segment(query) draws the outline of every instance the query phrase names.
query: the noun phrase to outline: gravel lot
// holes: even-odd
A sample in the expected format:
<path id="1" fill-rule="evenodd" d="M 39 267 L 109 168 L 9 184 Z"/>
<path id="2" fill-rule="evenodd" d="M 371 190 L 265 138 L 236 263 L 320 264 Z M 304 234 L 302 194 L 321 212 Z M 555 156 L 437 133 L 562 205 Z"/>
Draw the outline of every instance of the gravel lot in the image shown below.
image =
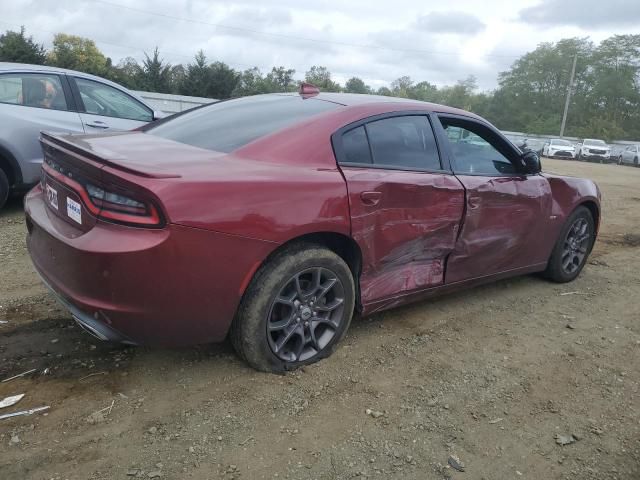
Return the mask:
<path id="1" fill-rule="evenodd" d="M 343 479 L 355 477 L 413 479 L 640 479 L 640 274 L 640 168 L 544 160 L 546 171 L 591 177 L 599 183 L 604 195 L 602 232 L 584 273 L 573 284 L 557 285 L 529 275 L 356 320 L 342 346 L 330 359 L 285 376 L 256 373 L 237 360 L 228 344 L 176 350 L 119 347 L 100 343 L 81 331 L 46 292 L 33 271 L 24 244 L 25 229 L 19 199 L 0 213 L 0 321 L 0 356 L 0 379 L 36 368 L 36 374 L 0 384 L 0 398 L 20 393 L 27 394 L 16 406 L 2 409 L 2 413 L 50 404 L 50 412 L 0 421 L 0 479 L 116 479 L 137 478 L 192 479 L 237 478 Z M 452 454 L 465 464 L 464 473 L 446 466 Z M 556 442 L 556 434 L 576 442 L 562 446 Z"/>

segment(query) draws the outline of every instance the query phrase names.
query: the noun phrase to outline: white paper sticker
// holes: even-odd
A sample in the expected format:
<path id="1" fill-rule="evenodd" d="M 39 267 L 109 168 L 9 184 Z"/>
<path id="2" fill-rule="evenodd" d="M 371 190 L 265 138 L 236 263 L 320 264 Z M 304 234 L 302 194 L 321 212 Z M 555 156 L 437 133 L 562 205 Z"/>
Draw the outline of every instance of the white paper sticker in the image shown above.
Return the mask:
<path id="1" fill-rule="evenodd" d="M 49 205 L 57 210 L 58 210 L 58 202 L 57 191 L 53 188 L 47 184 L 46 187 L 46 192 L 47 198 Z"/>
<path id="2" fill-rule="evenodd" d="M 68 197 L 67 198 L 67 214 L 69 218 L 82 225 L 81 212 L 81 204 Z"/>

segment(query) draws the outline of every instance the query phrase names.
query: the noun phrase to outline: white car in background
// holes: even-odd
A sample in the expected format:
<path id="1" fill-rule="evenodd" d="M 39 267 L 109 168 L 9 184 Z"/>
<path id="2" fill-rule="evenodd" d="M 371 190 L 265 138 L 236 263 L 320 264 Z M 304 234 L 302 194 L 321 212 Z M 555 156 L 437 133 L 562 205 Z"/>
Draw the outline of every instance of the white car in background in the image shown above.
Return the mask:
<path id="1" fill-rule="evenodd" d="M 549 143 L 545 144 L 543 148 L 543 156 L 553 158 L 569 158 L 574 159 L 576 156 L 576 149 L 574 145 L 570 142 L 566 140 L 560 139 L 551 139 Z"/>
<path id="2" fill-rule="evenodd" d="M 39 139 L 41 131 L 90 134 L 108 131 L 134 129 L 164 116 L 161 112 L 156 112 L 144 100 L 122 86 L 99 77 L 79 72 L 40 65 L 32 65 L 0 62 L 0 209 L 11 193 L 25 191 L 39 181 L 43 154 Z"/>
<path id="3" fill-rule="evenodd" d="M 618 157 L 618 165 L 626 164 L 633 165 L 640 168 L 639 160 L 640 156 L 640 145 L 632 145 L 627 147 L 621 151 Z"/>
<path id="4" fill-rule="evenodd" d="M 611 148 L 603 140 L 595 139 L 584 139 L 579 151 L 578 156 L 578 160 L 597 161 L 601 163 L 608 163 L 612 161 L 611 156 Z"/>

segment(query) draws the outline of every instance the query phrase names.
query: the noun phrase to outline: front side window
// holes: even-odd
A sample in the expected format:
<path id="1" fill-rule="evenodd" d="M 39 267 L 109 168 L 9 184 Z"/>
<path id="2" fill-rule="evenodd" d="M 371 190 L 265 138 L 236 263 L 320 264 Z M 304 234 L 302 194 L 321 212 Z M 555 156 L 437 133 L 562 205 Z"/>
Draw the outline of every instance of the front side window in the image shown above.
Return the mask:
<path id="1" fill-rule="evenodd" d="M 445 117 L 440 119 L 446 133 L 454 159 L 454 171 L 459 174 L 490 175 L 514 174 L 518 172 L 508 157 L 509 153 L 506 143 L 486 127 L 471 121 Z"/>
<path id="2" fill-rule="evenodd" d="M 34 107 L 61 110 L 67 110 L 68 107 L 59 75 L 47 74 L 15 73 L 0 75 L 0 102 L 4 103 Z"/>
<path id="3" fill-rule="evenodd" d="M 151 110 L 141 103 L 125 93 L 111 86 L 94 81 L 82 78 L 74 78 L 84 105 L 86 113 L 119 118 L 148 122 L 153 121 L 153 115 Z"/>

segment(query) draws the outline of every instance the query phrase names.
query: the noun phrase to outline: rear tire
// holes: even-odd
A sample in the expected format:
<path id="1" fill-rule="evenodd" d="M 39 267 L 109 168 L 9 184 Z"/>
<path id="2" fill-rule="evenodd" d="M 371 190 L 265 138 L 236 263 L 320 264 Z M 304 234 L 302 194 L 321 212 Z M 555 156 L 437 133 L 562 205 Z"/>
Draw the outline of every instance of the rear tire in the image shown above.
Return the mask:
<path id="1" fill-rule="evenodd" d="M 0 168 L 0 209 L 2 209 L 6 203 L 7 199 L 8 199 L 9 193 L 10 188 L 8 179 L 4 171 Z"/>
<path id="2" fill-rule="evenodd" d="M 634 166 L 636 167 L 640 167 L 640 164 L 637 156 L 636 158 L 635 156 L 634 161 Z"/>
<path id="3" fill-rule="evenodd" d="M 545 277 L 555 282 L 564 283 L 574 280 L 580 273 L 587 261 L 595 240 L 595 224 L 591 212 L 585 206 L 579 206 L 568 218 L 559 235 L 544 273 Z"/>
<path id="4" fill-rule="evenodd" d="M 277 253 L 258 270 L 246 291 L 230 330 L 230 338 L 237 353 L 251 366 L 260 371 L 280 373 L 329 357 L 345 334 L 350 324 L 355 302 L 355 289 L 353 277 L 349 268 L 342 258 L 330 250 L 316 244 L 300 244 L 287 247 Z"/>

